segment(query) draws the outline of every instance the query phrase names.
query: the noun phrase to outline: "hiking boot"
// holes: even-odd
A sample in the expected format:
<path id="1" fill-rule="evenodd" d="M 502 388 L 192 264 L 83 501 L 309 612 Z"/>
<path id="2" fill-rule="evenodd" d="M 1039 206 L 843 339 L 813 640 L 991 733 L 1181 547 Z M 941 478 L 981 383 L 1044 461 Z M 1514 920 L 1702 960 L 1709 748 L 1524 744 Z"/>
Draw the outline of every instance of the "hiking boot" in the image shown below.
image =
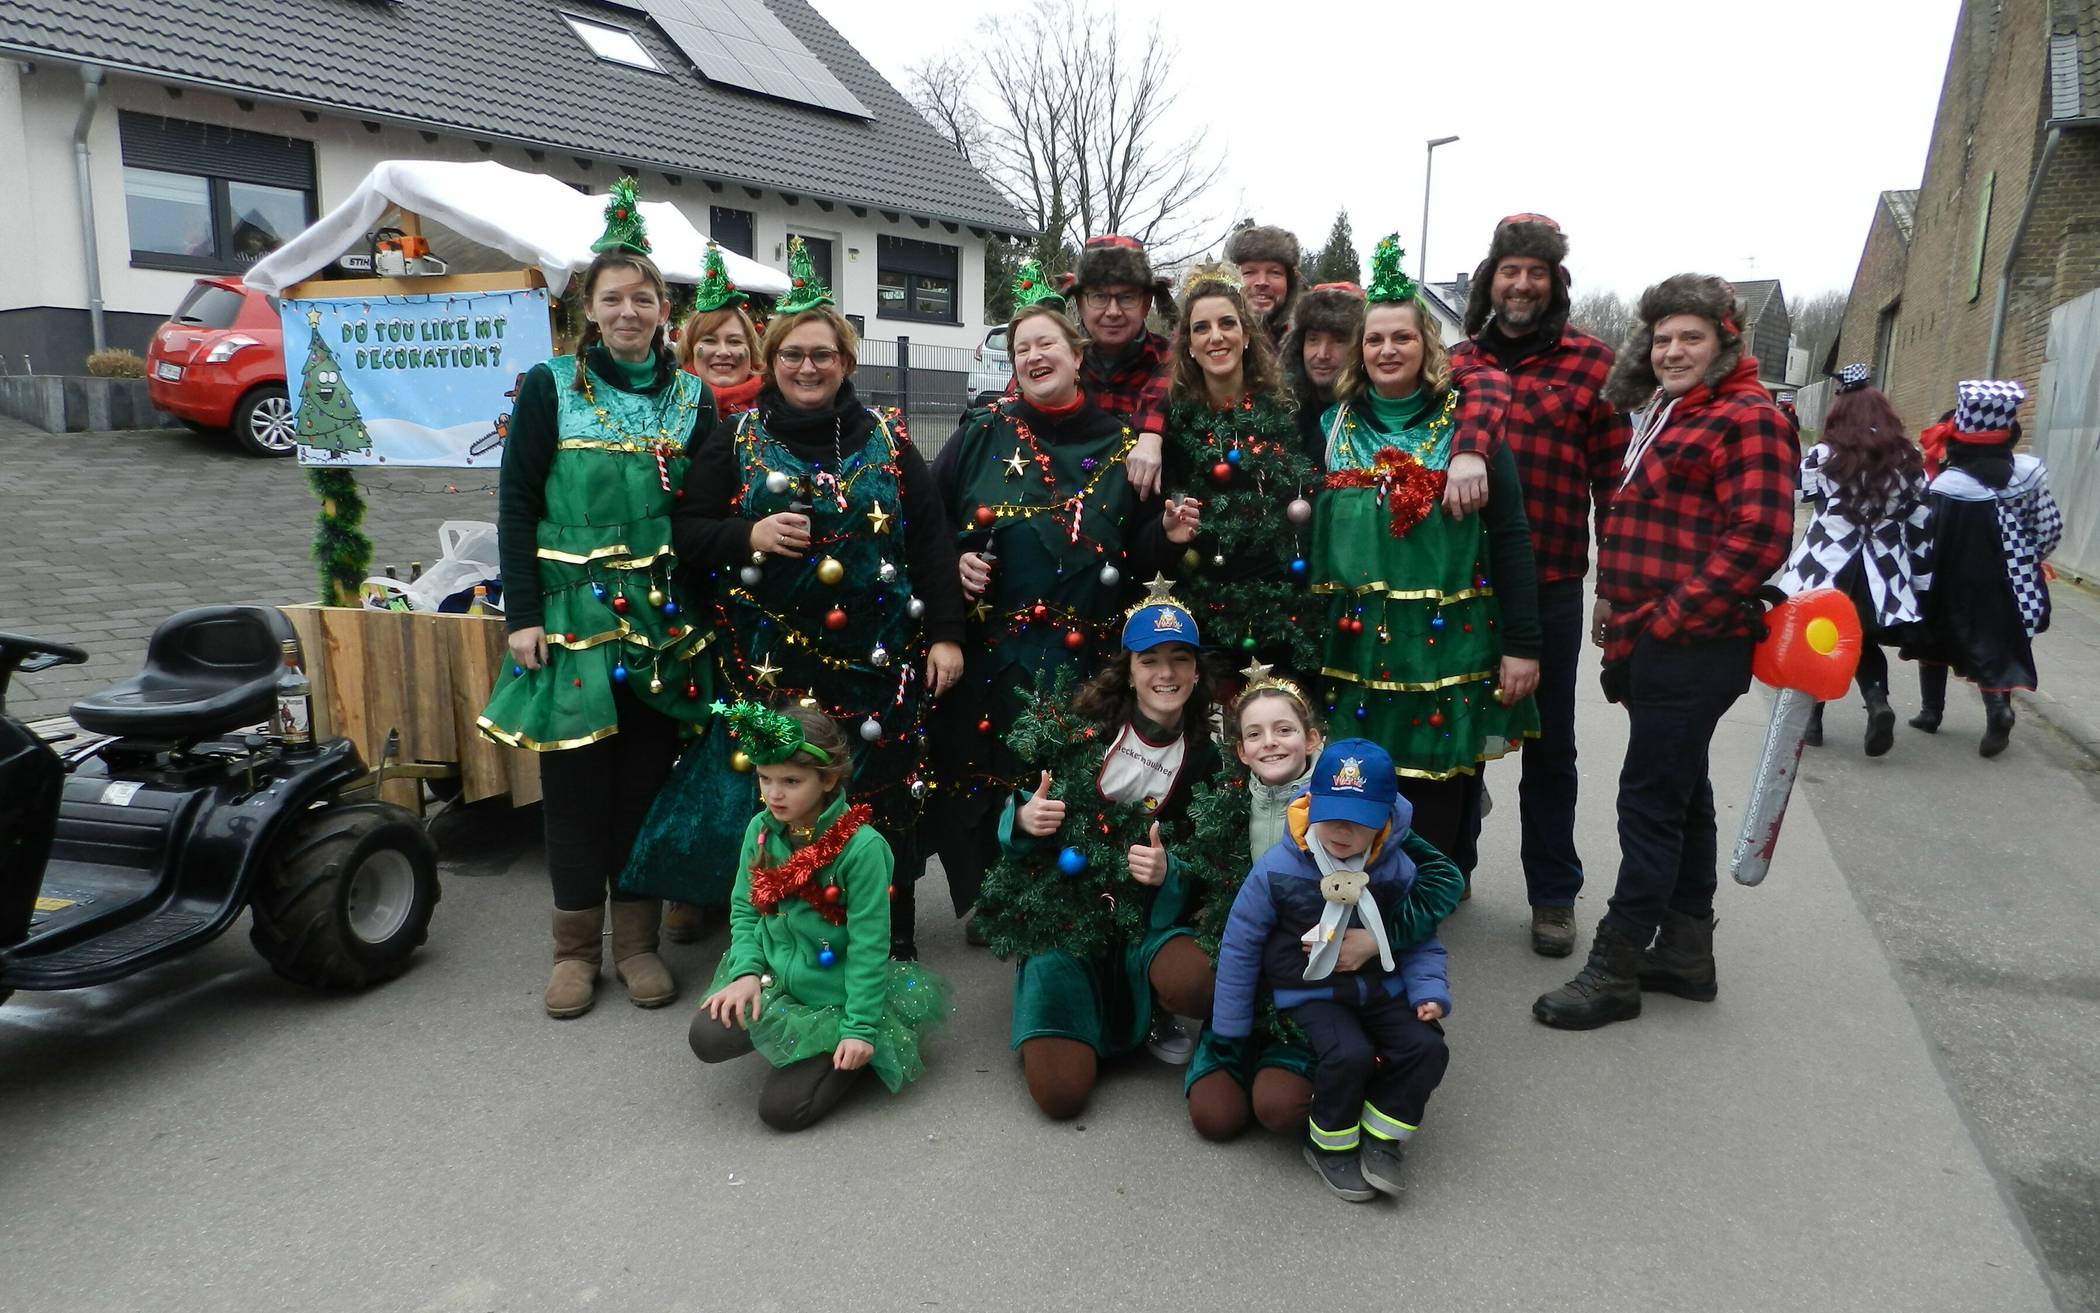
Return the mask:
<path id="1" fill-rule="evenodd" d="M 1823 720 L 1824 703 L 1816 702 L 1803 734 L 1803 743 L 1805 747 L 1820 747 L 1824 745 Z"/>
<path id="2" fill-rule="evenodd" d="M 1889 752 L 1893 746 L 1895 714 L 1888 701 L 1887 690 L 1883 687 L 1863 687 L 1862 692 L 1868 715 L 1868 724 L 1864 741 L 1864 751 L 1867 758 L 1879 757 Z"/>
<path id="3" fill-rule="evenodd" d="M 1322 1151 L 1307 1143 L 1303 1148 L 1304 1157 L 1332 1193 L 1349 1202 L 1366 1202 L 1375 1199 L 1378 1193 L 1367 1181 L 1360 1167 L 1358 1150 Z"/>
<path id="4" fill-rule="evenodd" d="M 1986 715 L 1986 730 L 1979 744 L 1979 755 L 1990 759 L 2003 752 L 2009 743 L 2009 737 L 2015 722 L 2015 717 L 2008 692 L 1982 692 Z"/>
<path id="5" fill-rule="evenodd" d="M 1160 1009 L 1155 1007 L 1146 1040 L 1146 1048 L 1156 1059 L 1169 1065 L 1184 1066 L 1191 1060 L 1196 1042 L 1176 1018 Z"/>
<path id="6" fill-rule="evenodd" d="M 1534 906 L 1531 910 L 1531 946 L 1536 954 L 1549 957 L 1565 957 L 1571 955 L 1575 944 L 1576 935 L 1572 907 Z"/>
<path id="7" fill-rule="evenodd" d="M 1936 733 L 1943 720 L 1943 708 L 1936 706 L 1926 706 L 1906 722 L 1911 728 L 1927 733 Z"/>
<path id="8" fill-rule="evenodd" d="M 1404 1142 L 1382 1139 L 1365 1133 L 1359 1152 L 1359 1171 L 1364 1181 L 1378 1191 L 1398 1198 L 1403 1192 L 1400 1176 L 1400 1170 L 1404 1160 L 1406 1146 Z"/>
<path id="9" fill-rule="evenodd" d="M 1717 922 L 1711 916 L 1699 917 L 1673 910 L 1666 912 L 1655 944 L 1641 955 L 1637 978 L 1640 989 L 1665 992 L 1693 1001 L 1712 1001 L 1717 995 L 1716 967 L 1712 952 L 1713 930 Z"/>
<path id="10" fill-rule="evenodd" d="M 1540 996 L 1534 1003 L 1533 1016 L 1543 1024 L 1562 1029 L 1592 1029 L 1620 1020 L 1637 1017 L 1642 1009 L 1638 975 L 1642 946 L 1606 921 L 1598 922 L 1591 952 L 1582 971 L 1563 986 Z"/>
<path id="11" fill-rule="evenodd" d="M 573 1018 L 589 1010 L 592 1005 L 601 961 L 604 908 L 600 907 L 585 910 L 553 912 L 552 929 L 555 946 L 554 963 L 544 995 L 545 1010 L 550 1017 L 558 1019 Z"/>

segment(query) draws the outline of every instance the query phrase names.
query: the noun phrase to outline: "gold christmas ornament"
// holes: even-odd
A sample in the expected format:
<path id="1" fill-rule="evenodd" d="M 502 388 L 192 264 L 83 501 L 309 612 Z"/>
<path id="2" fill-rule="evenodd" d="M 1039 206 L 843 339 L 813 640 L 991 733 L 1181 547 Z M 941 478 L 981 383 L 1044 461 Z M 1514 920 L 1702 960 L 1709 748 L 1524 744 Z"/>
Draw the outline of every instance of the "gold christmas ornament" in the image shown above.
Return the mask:
<path id="1" fill-rule="evenodd" d="M 748 755 L 740 750 L 733 752 L 730 758 L 730 764 L 733 770 L 738 773 L 750 773 L 754 766 Z"/>
<path id="2" fill-rule="evenodd" d="M 647 599 L 650 606 L 655 607 L 661 607 L 666 599 L 665 593 L 660 588 L 651 588 L 647 594 Z"/>
<path id="3" fill-rule="evenodd" d="M 820 561 L 817 567 L 817 576 L 820 582 L 828 586 L 835 586 L 841 583 L 845 576 L 844 566 L 836 558 L 827 556 Z"/>

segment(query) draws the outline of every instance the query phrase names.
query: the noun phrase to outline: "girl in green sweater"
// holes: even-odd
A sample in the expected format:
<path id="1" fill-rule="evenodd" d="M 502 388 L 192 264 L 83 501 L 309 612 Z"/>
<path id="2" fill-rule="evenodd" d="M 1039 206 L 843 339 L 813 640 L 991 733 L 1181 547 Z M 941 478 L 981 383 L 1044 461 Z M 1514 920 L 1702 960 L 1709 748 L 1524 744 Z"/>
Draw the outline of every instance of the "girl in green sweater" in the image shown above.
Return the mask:
<path id="1" fill-rule="evenodd" d="M 759 1098 L 760 1120 L 780 1131 L 802 1130 L 826 1116 L 870 1068 L 893 1093 L 924 1072 L 919 1041 L 949 1013 L 944 981 L 914 963 L 889 960 L 893 857 L 864 803 L 848 807 L 844 788 L 852 757 L 844 733 L 822 709 L 798 706 L 782 712 L 747 702 L 714 709 L 729 719 L 732 737 L 757 768 L 762 807 L 744 836 L 730 909 L 731 940 L 688 1038 L 702 1062 L 719 1063 L 758 1050 L 774 1067 Z"/>

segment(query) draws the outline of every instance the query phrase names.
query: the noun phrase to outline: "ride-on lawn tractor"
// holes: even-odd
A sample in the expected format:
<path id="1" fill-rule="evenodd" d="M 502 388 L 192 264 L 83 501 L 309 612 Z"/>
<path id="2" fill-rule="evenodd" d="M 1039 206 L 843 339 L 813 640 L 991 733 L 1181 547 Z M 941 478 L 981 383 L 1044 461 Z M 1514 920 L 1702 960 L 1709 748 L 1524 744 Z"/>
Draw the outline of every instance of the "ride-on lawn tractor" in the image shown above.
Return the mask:
<path id="1" fill-rule="evenodd" d="M 83 988 L 119 979 L 213 940 L 250 909 L 252 943 L 281 975 L 317 990 L 362 989 L 400 975 L 423 940 L 439 896 L 435 846 L 412 813 L 381 801 L 353 744 L 341 739 L 318 742 L 278 719 L 278 680 L 298 639 L 282 612 L 263 606 L 212 606 L 183 611 L 157 627 L 140 674 L 73 704 L 71 718 L 91 739 L 60 754 L 4 709 L 11 675 L 86 661 L 86 653 L 69 645 L 0 633 L 0 1002 L 12 992 Z"/>

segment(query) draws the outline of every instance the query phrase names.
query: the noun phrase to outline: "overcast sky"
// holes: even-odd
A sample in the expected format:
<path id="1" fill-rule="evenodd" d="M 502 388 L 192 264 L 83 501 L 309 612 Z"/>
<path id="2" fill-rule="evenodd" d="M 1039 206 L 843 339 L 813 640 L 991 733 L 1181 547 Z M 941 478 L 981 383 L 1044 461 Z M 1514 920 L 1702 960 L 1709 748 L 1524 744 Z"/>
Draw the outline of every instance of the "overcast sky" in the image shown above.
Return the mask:
<path id="1" fill-rule="evenodd" d="M 1436 150 L 1429 251 L 1431 277 L 1442 281 L 1480 261 L 1497 218 L 1524 209 L 1551 214 L 1569 234 L 1576 291 L 1608 287 L 1629 295 L 1676 271 L 1782 279 L 1789 301 L 1850 283 L 1879 191 L 1918 186 L 1960 0 L 1772 0 L 1744 7 L 1691 0 L 1463 0 L 1308 0 L 1295 4 L 1189 0 L 1096 0 L 1133 30 L 1157 20 L 1178 54 L 1174 79 L 1189 126 L 1208 125 L 1208 146 L 1228 161 L 1213 207 L 1222 221 L 1240 213 L 1291 228 L 1308 248 L 1323 242 L 1338 207 L 1347 206 L 1361 253 L 1383 232 L 1398 230 L 1413 273 L 1420 241 L 1424 141 L 1456 133 L 1462 140 Z M 980 43 L 979 19 L 1022 10 L 1027 0 L 813 0 L 819 10 L 901 90 L 907 67 L 937 50 Z"/>

